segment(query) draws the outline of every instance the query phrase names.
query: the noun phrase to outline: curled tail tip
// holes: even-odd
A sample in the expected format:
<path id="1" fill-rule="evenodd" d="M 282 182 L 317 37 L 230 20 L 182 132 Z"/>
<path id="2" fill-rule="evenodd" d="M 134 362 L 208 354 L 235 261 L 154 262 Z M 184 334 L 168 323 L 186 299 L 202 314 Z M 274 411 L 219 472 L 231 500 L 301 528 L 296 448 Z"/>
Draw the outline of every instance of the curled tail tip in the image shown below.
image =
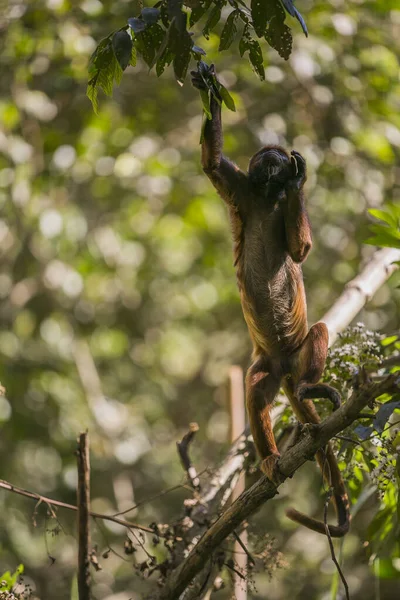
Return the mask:
<path id="1" fill-rule="evenodd" d="M 288 518 L 308 528 L 309 529 L 321 534 L 326 535 L 326 524 L 306 515 L 292 508 L 288 508 L 285 512 Z M 336 525 L 327 525 L 331 537 L 338 538 L 345 536 L 348 533 L 350 525 L 350 518 L 347 514 L 346 520 Z"/>

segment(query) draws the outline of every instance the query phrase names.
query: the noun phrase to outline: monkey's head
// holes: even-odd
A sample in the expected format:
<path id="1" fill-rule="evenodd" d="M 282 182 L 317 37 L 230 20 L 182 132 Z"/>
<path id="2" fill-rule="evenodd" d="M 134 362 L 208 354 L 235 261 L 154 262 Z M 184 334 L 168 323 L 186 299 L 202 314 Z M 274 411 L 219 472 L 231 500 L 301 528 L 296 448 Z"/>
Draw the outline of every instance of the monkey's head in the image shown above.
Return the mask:
<path id="1" fill-rule="evenodd" d="M 283 183 L 289 172 L 290 162 L 290 158 L 286 151 L 281 146 L 265 146 L 253 155 L 253 156 L 250 160 L 248 169 L 249 177 L 252 183 L 258 186 L 262 186 L 268 184 L 272 179 L 278 184 L 281 178 Z"/>

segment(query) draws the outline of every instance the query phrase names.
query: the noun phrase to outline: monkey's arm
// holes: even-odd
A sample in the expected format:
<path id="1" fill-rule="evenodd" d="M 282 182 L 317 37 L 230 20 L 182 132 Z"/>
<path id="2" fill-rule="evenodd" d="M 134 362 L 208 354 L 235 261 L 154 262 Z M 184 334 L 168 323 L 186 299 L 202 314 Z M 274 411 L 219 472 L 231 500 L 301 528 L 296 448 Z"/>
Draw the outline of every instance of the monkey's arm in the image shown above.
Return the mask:
<path id="1" fill-rule="evenodd" d="M 292 152 L 290 169 L 292 176 L 287 180 L 285 188 L 286 194 L 286 201 L 284 207 L 284 215 L 286 236 L 288 248 L 288 252 L 294 262 L 299 263 L 303 262 L 306 258 L 311 248 L 312 244 L 311 229 L 305 203 L 303 188 L 306 178 L 306 166 L 305 161 L 298 152 Z"/>
<path id="2" fill-rule="evenodd" d="M 247 176 L 238 166 L 233 163 L 222 154 L 223 140 L 221 113 L 221 107 L 217 100 L 211 95 L 210 107 L 212 118 L 206 120 L 203 136 L 201 161 L 203 169 L 225 202 L 230 206 L 239 210 L 239 212 L 244 213 L 245 207 L 243 200 L 246 198 L 246 190 L 248 186 L 248 180 Z M 204 83 L 200 75 L 195 71 L 191 71 L 192 82 L 195 87 L 199 89 L 205 89 Z"/>

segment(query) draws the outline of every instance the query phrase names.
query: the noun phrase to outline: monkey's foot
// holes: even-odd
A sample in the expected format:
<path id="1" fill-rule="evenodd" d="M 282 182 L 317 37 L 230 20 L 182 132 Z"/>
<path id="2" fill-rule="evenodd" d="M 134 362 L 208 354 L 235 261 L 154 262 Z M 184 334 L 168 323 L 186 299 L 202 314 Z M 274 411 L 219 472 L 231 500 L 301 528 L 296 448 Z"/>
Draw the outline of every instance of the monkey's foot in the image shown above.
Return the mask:
<path id="1" fill-rule="evenodd" d="M 261 470 L 267 477 L 272 483 L 276 484 L 280 483 L 281 478 L 282 474 L 279 469 L 279 465 L 278 462 L 280 458 L 280 453 L 275 453 L 277 454 L 272 454 L 267 457 L 262 461 L 260 466 Z"/>

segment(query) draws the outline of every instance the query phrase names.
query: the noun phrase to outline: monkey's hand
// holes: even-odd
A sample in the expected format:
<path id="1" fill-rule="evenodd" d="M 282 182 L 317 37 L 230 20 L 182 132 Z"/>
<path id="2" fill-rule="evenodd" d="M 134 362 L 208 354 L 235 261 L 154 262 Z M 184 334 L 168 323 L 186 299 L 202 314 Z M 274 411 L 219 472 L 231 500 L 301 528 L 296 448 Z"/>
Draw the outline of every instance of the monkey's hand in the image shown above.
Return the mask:
<path id="1" fill-rule="evenodd" d="M 198 65 L 197 71 L 190 71 L 191 76 L 192 84 L 195 88 L 201 91 L 211 92 L 211 95 L 217 99 L 220 104 L 221 100 L 221 96 L 219 92 L 219 82 L 216 76 L 216 72 L 214 64 L 212 64 L 208 67 L 204 62 L 200 61 Z"/>
<path id="2" fill-rule="evenodd" d="M 285 187 L 290 190 L 295 191 L 300 190 L 303 186 L 305 182 L 307 177 L 306 168 L 306 162 L 304 158 L 296 151 L 291 151 L 290 163 L 288 177 Z"/>
<path id="3" fill-rule="evenodd" d="M 208 89 L 206 84 L 203 78 L 199 72 L 200 71 L 194 71 L 194 70 L 190 72 L 191 76 L 192 85 L 197 89 L 200 90 L 206 90 Z"/>

